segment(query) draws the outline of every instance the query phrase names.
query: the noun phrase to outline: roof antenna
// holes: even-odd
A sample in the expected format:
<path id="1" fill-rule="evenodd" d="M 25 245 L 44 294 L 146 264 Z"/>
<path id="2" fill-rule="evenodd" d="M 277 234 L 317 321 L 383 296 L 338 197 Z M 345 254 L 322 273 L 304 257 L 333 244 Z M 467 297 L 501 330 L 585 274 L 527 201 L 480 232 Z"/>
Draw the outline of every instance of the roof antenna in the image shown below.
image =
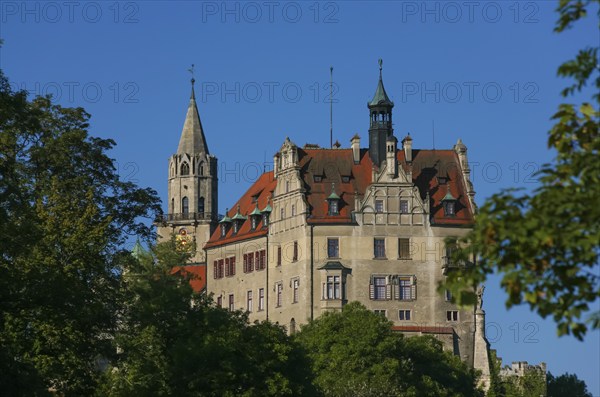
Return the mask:
<path id="1" fill-rule="evenodd" d="M 432 142 L 433 150 L 435 150 L 435 132 L 434 121 L 432 118 Z"/>
<path id="2" fill-rule="evenodd" d="M 266 171 L 266 164 L 267 166 L 266 157 L 266 151 L 264 151 L 263 154 L 263 173 L 267 172 Z"/>
<path id="3" fill-rule="evenodd" d="M 333 66 L 330 66 L 330 148 L 333 148 L 333 133 L 332 114 L 333 94 L 332 95 L 333 87 Z"/>

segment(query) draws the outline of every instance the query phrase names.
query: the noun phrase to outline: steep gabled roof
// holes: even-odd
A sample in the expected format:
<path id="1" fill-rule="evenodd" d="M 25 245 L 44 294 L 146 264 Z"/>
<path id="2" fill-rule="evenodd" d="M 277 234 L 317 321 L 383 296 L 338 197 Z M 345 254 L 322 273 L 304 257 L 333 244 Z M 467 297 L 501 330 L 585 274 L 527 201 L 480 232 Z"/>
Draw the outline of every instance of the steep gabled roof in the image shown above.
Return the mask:
<path id="1" fill-rule="evenodd" d="M 258 203 L 258 208 L 263 209 L 269 207 L 269 200 L 272 195 L 276 185 L 276 181 L 273 177 L 273 171 L 262 174 L 256 181 L 225 215 L 230 218 L 239 220 L 242 224 L 237 233 L 233 234 L 233 228 L 229 227 L 226 235 L 222 237 L 220 227 L 217 227 L 204 247 L 209 248 L 238 241 L 255 238 L 266 235 L 268 230 L 263 225 L 262 218 L 258 223 L 254 230 L 251 229 L 251 221 L 249 216 L 255 209 Z M 236 218 L 237 210 L 239 205 L 239 213 L 244 219 L 240 217 Z"/>
<path id="2" fill-rule="evenodd" d="M 368 187 L 372 184 L 373 166 L 367 149 L 360 149 L 360 161 L 355 165 L 351 149 L 298 149 L 298 161 L 307 201 L 309 215 L 307 220 L 308 224 L 353 224 L 352 213 L 355 209 L 355 198 L 357 194 L 362 201 Z M 422 200 L 429 198 L 432 225 L 470 226 L 473 222 L 473 215 L 463 178 L 458 156 L 454 150 L 425 150 L 413 149 L 412 154 L 412 178 L 419 191 Z M 234 217 L 237 212 L 237 206 L 240 205 L 240 214 L 247 216 L 257 208 L 252 198 L 257 197 L 259 209 L 269 206 L 268 198 L 272 195 L 276 185 L 272 172 L 266 172 L 255 182 L 225 216 Z M 262 219 L 255 230 L 251 230 L 251 221 L 247 218 L 235 235 L 230 227 L 225 237 L 221 237 L 220 230 L 215 230 L 205 247 L 206 248 L 266 235 L 268 230 L 262 226 Z M 449 193 L 455 200 L 455 214 L 451 217 L 445 216 L 442 202 Z M 333 187 L 338 198 L 339 215 L 329 215 L 327 198 L 331 196 Z M 403 150 L 397 150 L 397 159 L 406 172 L 409 168 Z"/>

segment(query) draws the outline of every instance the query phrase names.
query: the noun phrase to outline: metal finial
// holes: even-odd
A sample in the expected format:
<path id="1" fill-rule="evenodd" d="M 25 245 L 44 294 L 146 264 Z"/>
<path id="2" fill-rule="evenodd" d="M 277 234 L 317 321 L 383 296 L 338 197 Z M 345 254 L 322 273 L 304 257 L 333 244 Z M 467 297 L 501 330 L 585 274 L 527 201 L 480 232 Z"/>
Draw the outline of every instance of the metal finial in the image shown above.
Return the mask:
<path id="1" fill-rule="evenodd" d="M 383 61 L 381 58 L 378 60 L 380 73 L 380 79 L 382 75 L 382 67 Z"/>
<path id="2" fill-rule="evenodd" d="M 190 68 L 188 70 L 192 76 L 191 81 L 192 89 L 191 98 L 195 98 L 194 85 L 195 81 L 194 74 L 195 65 L 193 63 Z"/>

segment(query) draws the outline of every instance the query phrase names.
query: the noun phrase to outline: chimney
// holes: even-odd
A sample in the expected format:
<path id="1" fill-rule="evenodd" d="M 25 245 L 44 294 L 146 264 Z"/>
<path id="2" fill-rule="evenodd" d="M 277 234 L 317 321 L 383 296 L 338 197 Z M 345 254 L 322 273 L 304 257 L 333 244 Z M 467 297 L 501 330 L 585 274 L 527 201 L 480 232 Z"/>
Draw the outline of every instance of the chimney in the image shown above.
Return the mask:
<path id="1" fill-rule="evenodd" d="M 276 179 L 280 170 L 281 165 L 280 162 L 280 155 L 278 151 L 274 156 L 273 159 L 273 175 L 274 179 Z"/>
<path id="2" fill-rule="evenodd" d="M 351 140 L 351 145 L 354 163 L 357 164 L 360 162 L 360 137 L 356 133 Z"/>
<path id="3" fill-rule="evenodd" d="M 402 142 L 404 150 L 405 156 L 405 160 L 408 164 L 412 163 L 412 139 L 410 136 L 410 132 L 403 140 Z"/>

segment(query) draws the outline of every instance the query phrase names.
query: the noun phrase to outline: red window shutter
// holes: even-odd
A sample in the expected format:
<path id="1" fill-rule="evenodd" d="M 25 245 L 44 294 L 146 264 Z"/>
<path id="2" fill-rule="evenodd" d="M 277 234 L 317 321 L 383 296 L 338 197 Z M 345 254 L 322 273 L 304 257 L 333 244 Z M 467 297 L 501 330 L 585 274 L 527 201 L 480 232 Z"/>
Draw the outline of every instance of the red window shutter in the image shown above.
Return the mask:
<path id="1" fill-rule="evenodd" d="M 230 259 L 231 271 L 231 275 L 235 275 L 236 271 L 236 259 L 237 258 L 233 257 Z"/>
<path id="2" fill-rule="evenodd" d="M 374 281 L 373 276 L 370 277 L 369 288 L 369 298 L 372 300 L 376 299 L 375 298 L 375 292 Z"/>
<path id="3" fill-rule="evenodd" d="M 260 270 L 260 252 L 258 251 L 256 252 L 255 253 L 255 268 L 258 270 Z"/>
<path id="4" fill-rule="evenodd" d="M 226 258 L 225 261 L 225 275 L 226 277 L 230 276 L 230 262 L 229 258 Z"/>
<path id="5" fill-rule="evenodd" d="M 243 254 L 243 272 L 248 272 L 248 269 L 247 264 L 248 266 L 247 258 L 247 254 Z"/>
<path id="6" fill-rule="evenodd" d="M 411 299 L 416 300 L 417 295 L 416 294 L 416 278 L 417 277 L 413 276 L 411 278 Z"/>
<path id="7" fill-rule="evenodd" d="M 266 252 L 267 251 L 263 250 L 261 251 L 260 252 L 260 257 L 261 265 L 261 269 L 265 269 L 266 265 Z"/>
<path id="8" fill-rule="evenodd" d="M 214 262 L 213 275 L 216 280 L 218 277 L 218 261 L 215 260 Z"/>

